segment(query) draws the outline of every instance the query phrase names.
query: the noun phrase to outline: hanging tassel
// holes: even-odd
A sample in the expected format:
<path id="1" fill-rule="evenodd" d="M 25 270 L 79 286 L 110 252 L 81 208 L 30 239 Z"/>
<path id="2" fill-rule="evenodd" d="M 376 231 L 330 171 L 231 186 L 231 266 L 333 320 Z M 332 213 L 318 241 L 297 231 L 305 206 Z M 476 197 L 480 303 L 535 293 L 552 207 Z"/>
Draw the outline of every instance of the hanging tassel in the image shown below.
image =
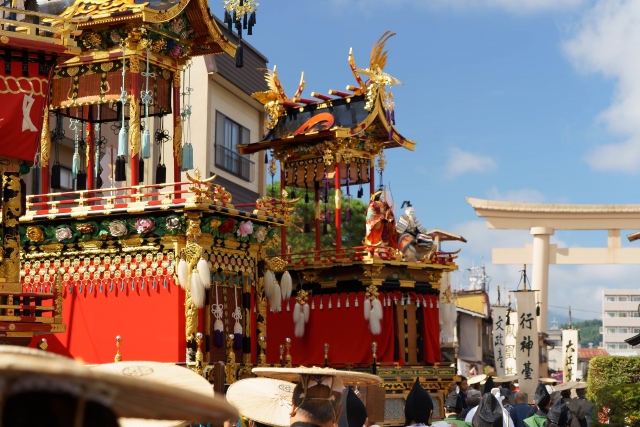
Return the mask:
<path id="1" fill-rule="evenodd" d="M 325 222 L 327 223 L 331 223 L 332 221 L 331 212 L 328 208 L 325 214 Z"/>
<path id="2" fill-rule="evenodd" d="M 350 302 L 349 293 L 347 293 L 345 307 L 348 308 L 350 307 Z"/>
<path id="3" fill-rule="evenodd" d="M 358 198 L 362 198 L 363 196 L 364 191 L 362 187 L 362 185 L 360 185 L 360 187 L 358 191 L 357 196 Z"/>
<path id="4" fill-rule="evenodd" d="M 239 321 L 236 321 L 234 325 L 234 335 L 233 348 L 237 350 L 242 349 L 242 344 L 243 332 L 241 324 Z"/>
<path id="5" fill-rule="evenodd" d="M 80 165 L 80 158 L 77 146 L 76 144 L 76 149 L 73 156 L 72 165 L 72 178 L 75 179 L 77 178 L 77 175 L 79 171 Z"/>
<path id="6" fill-rule="evenodd" d="M 118 137 L 118 149 L 117 156 L 119 157 L 123 157 L 123 158 L 127 156 L 128 139 L 128 135 L 125 127 L 123 121 L 123 123 L 120 129 Z"/>
<path id="7" fill-rule="evenodd" d="M 243 47 L 240 39 L 237 47 L 235 59 L 236 59 L 236 68 L 243 68 L 244 63 L 243 60 Z"/>
<path id="8" fill-rule="evenodd" d="M 306 234 L 311 232 L 311 228 L 310 223 L 305 223 L 304 226 L 303 232 Z"/>
<path id="9" fill-rule="evenodd" d="M 285 271 L 282 276 L 280 282 L 281 289 L 282 293 L 282 299 L 288 299 L 291 297 L 292 289 L 292 279 L 288 271 Z"/>
<path id="10" fill-rule="evenodd" d="M 120 156 L 116 158 L 115 163 L 115 168 L 114 179 L 117 183 L 118 182 L 126 181 L 125 164 L 125 161 L 123 157 Z"/>
<path id="11" fill-rule="evenodd" d="M 337 308 L 341 308 L 341 297 L 340 293 L 338 293 L 337 298 Z"/>
<path id="12" fill-rule="evenodd" d="M 295 324 L 294 332 L 294 336 L 299 338 L 304 336 L 304 328 L 305 322 L 304 324 L 304 319 L 299 319 Z"/>
<path id="13" fill-rule="evenodd" d="M 323 225 L 323 235 L 328 235 L 328 224 L 325 222 Z"/>
<path id="14" fill-rule="evenodd" d="M 194 269 L 192 272 L 190 280 L 190 290 L 191 298 L 194 304 L 198 308 L 203 308 L 205 301 L 206 292 L 203 285 L 200 281 L 198 271 Z"/>
<path id="15" fill-rule="evenodd" d="M 270 163 L 269 162 L 268 152 L 266 151 L 265 150 L 265 154 L 264 163 L 266 164 Z"/>
<path id="16" fill-rule="evenodd" d="M 272 272 L 270 271 L 265 271 L 264 274 L 264 290 L 267 297 L 270 301 L 268 302 L 272 303 L 273 298 L 274 294 L 274 277 Z"/>
<path id="17" fill-rule="evenodd" d="M 320 295 L 320 302 L 319 309 L 322 310 L 324 306 L 323 305 L 323 295 Z"/>
<path id="18" fill-rule="evenodd" d="M 290 197 L 291 199 L 295 199 L 296 198 L 296 194 L 295 189 L 292 189 L 291 194 L 290 192 Z"/>
<path id="19" fill-rule="evenodd" d="M 328 309 L 332 309 L 333 308 L 332 303 L 332 296 L 330 293 L 329 296 Z"/>
<path id="20" fill-rule="evenodd" d="M 295 305 L 294 304 L 293 319 L 294 323 L 296 323 L 297 324 L 299 319 L 302 318 L 303 318 L 303 314 L 302 307 L 297 301 Z"/>
<path id="21" fill-rule="evenodd" d="M 86 190 L 87 188 L 87 173 L 79 170 L 76 176 L 76 190 Z"/>
<path id="22" fill-rule="evenodd" d="M 310 316 L 310 308 L 308 304 L 304 304 L 303 306 L 303 310 L 304 322 L 307 323 L 308 323 Z"/>
<path id="23" fill-rule="evenodd" d="M 309 203 L 309 199 L 308 190 L 305 194 L 305 203 L 307 204 Z"/>
<path id="24" fill-rule="evenodd" d="M 150 158 L 151 156 L 150 143 L 150 134 L 147 128 L 145 126 L 145 128 L 142 135 L 142 139 L 141 158 L 146 159 Z"/>
<path id="25" fill-rule="evenodd" d="M 193 148 L 190 142 L 183 145 L 182 156 L 182 166 L 181 170 L 183 171 L 187 171 L 188 170 L 193 169 Z"/>
<path id="26" fill-rule="evenodd" d="M 220 348 L 224 346 L 224 330 L 223 323 L 220 319 L 216 319 L 214 323 L 214 346 L 218 347 Z"/>
<path id="27" fill-rule="evenodd" d="M 374 299 L 371 303 L 372 310 L 372 314 L 375 314 L 376 318 L 380 320 L 383 318 L 383 311 L 381 303 L 379 299 Z"/>
<path id="28" fill-rule="evenodd" d="M 212 284 L 211 281 L 211 273 L 207 261 L 201 258 L 198 262 L 196 267 L 199 275 L 200 281 L 205 289 L 210 289 Z"/>
<path id="29" fill-rule="evenodd" d="M 364 307 L 364 316 L 365 320 L 369 320 L 371 315 L 371 302 L 369 298 L 365 296 Z"/>
<path id="30" fill-rule="evenodd" d="M 144 161 L 142 157 L 139 158 L 138 167 L 138 178 L 139 182 L 143 182 L 144 180 Z"/>
<path id="31" fill-rule="evenodd" d="M 162 184 L 166 183 L 166 166 L 162 164 L 158 164 L 156 168 L 156 184 Z"/>
<path id="32" fill-rule="evenodd" d="M 351 220 L 352 216 L 352 213 L 351 208 L 349 203 L 349 206 L 346 211 L 345 217 L 347 221 Z"/>
<path id="33" fill-rule="evenodd" d="M 356 291 L 355 295 L 355 299 L 354 304 L 355 307 L 359 307 L 359 301 L 358 294 Z"/>
<path id="34" fill-rule="evenodd" d="M 178 267 L 177 271 L 179 284 L 184 291 L 186 288 L 187 283 L 188 279 L 188 266 L 186 260 L 182 259 L 181 259 L 178 265 Z"/>
<path id="35" fill-rule="evenodd" d="M 539 317 L 540 315 L 540 307 L 539 303 L 537 303 L 536 312 L 536 316 Z"/>
<path id="36" fill-rule="evenodd" d="M 281 311 L 282 305 L 282 296 L 280 286 L 276 285 L 274 286 L 273 299 L 273 303 L 271 307 L 272 312 L 276 313 Z"/>
<path id="37" fill-rule="evenodd" d="M 374 316 L 373 316 L 369 319 L 369 323 L 370 329 L 373 335 L 379 335 L 381 332 L 381 324 L 380 319 Z"/>
<path id="38" fill-rule="evenodd" d="M 61 168 L 59 163 L 55 162 L 52 166 L 51 171 L 51 183 L 50 185 L 52 189 L 59 189 L 61 186 Z"/>

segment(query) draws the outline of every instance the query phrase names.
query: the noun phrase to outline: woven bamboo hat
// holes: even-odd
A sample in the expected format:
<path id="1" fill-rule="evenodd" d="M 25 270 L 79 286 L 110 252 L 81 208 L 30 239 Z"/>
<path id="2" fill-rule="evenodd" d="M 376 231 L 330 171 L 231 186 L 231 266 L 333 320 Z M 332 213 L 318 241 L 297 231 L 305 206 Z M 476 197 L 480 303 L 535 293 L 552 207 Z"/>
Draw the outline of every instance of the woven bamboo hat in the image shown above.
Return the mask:
<path id="1" fill-rule="evenodd" d="M 487 376 L 485 374 L 481 374 L 468 378 L 467 380 L 467 384 L 469 385 L 478 384 L 485 380 L 486 380 Z"/>
<path id="2" fill-rule="evenodd" d="M 554 386 L 554 391 L 560 391 L 571 390 L 579 383 L 572 381 L 569 382 L 560 384 L 561 385 Z"/>
<path id="3" fill-rule="evenodd" d="M 214 394 L 213 389 L 207 380 L 190 369 L 173 364 L 145 361 L 127 361 L 100 365 L 96 365 L 92 370 L 102 372 L 128 377 L 132 376 L 146 381 L 150 381 L 158 385 L 177 388 L 198 393 L 207 398 L 213 398 Z M 160 420 L 148 420 L 140 419 L 124 418 L 119 420 L 121 427 L 174 427 L 183 425 L 186 421 Z"/>
<path id="4" fill-rule="evenodd" d="M 306 375 L 312 375 L 338 377 L 341 379 L 344 385 L 376 385 L 381 383 L 382 379 L 378 376 L 362 372 L 338 370 L 330 368 L 308 367 L 299 367 L 297 368 L 255 368 L 251 371 L 258 376 L 278 379 L 291 382 L 298 382 L 301 376 Z"/>
<path id="5" fill-rule="evenodd" d="M 96 369 L 90 369 L 71 359 L 38 350 L 12 346 L 0 346 L 0 379 L 6 381 L 6 396 L 27 392 L 39 391 L 70 394 L 88 401 L 96 401 L 113 411 L 118 417 L 169 420 L 183 420 L 195 422 L 208 422 L 221 421 L 234 417 L 238 414 L 233 407 L 221 399 L 176 387 L 166 386 L 159 387 L 155 382 L 141 380 L 134 370 L 128 375 L 118 375 Z"/>
<path id="6" fill-rule="evenodd" d="M 269 378 L 250 378 L 234 382 L 228 389 L 226 395 L 227 401 L 237 409 L 241 415 L 257 422 L 271 426 L 278 427 L 290 427 L 290 416 L 292 409 L 293 390 L 296 384 L 280 380 Z"/>

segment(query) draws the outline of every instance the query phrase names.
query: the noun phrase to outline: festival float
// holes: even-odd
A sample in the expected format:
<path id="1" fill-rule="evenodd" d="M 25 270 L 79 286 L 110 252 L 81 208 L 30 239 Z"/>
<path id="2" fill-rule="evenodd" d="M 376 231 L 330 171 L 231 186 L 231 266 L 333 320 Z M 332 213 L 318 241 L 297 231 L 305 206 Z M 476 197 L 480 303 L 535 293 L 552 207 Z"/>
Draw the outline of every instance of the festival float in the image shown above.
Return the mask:
<path id="1" fill-rule="evenodd" d="M 60 120 L 71 120 L 77 143 L 79 130 L 85 131 L 86 158 L 80 159 L 76 142 L 73 175 L 86 174 L 85 190 L 27 196 L 20 216 L 20 170 L 4 170 L 3 238 L 4 313 L 35 347 L 38 333 L 60 332 L 46 337 L 49 350 L 99 364 L 117 360 L 149 360 L 185 364 L 212 381 L 217 390 L 251 374 L 252 367 L 318 365 L 377 373 L 385 380 L 386 400 L 375 420 L 389 425 L 402 424 L 404 400 L 417 376 L 436 401 L 436 418 L 440 417 L 448 385 L 455 377 L 456 349 L 453 336 L 440 337 L 441 322 L 452 331 L 451 298 L 446 279 L 456 268 L 456 252 L 441 251 L 441 240 L 465 241 L 462 236 L 422 226 L 409 201 L 403 215 L 396 218 L 386 189 L 374 183 L 387 166 L 384 150 L 393 148 L 413 150 L 416 143 L 402 136 L 395 126 L 394 100 L 389 87 L 401 82 L 384 72 L 387 59 L 386 43 L 393 34 L 387 32 L 374 46 L 367 69 L 357 68 L 352 52 L 347 59 L 356 82 L 345 89 L 303 97 L 304 76 L 292 98 L 287 97 L 275 68 L 266 74 L 269 90 L 253 95 L 264 107 L 269 120 L 263 140 L 238 147 L 240 154 L 265 153 L 272 179 L 280 171 L 280 192 L 266 194 L 250 206 L 234 206 L 230 192 L 196 170 L 190 170 L 182 182 L 180 171 L 187 169 L 189 150 L 181 139 L 184 115 L 180 105 L 181 74 L 193 56 L 217 54 L 237 56 L 241 49 L 223 36 L 205 0 L 184 0 L 170 4 L 151 2 L 78 0 L 58 16 L 41 14 L 60 53 L 50 67 L 38 112 L 32 116 L 36 131 L 30 153 L 12 156 L 28 164 L 39 151 L 44 189 L 56 166 L 50 157 Z M 142 184 L 139 170 L 148 164 L 149 118 L 173 113 L 174 182 Z M 314 250 L 301 252 L 289 247 L 287 228 L 296 220 L 302 199 L 314 215 L 303 231 L 316 234 Z M 119 125 L 117 153 L 111 163 L 111 183 L 100 177 L 100 122 Z M 341 231 L 350 225 L 352 196 L 362 198 L 368 185 L 369 193 L 361 244 L 344 246 Z M 336 239 L 328 247 L 321 238 L 329 227 Z M 52 312 L 54 321 L 30 317 L 31 313 Z M 225 11 L 225 22 L 231 27 L 236 15 Z M 56 302 L 50 309 L 38 304 L 48 299 Z M 33 59 L 48 58 L 36 47 Z M 256 16 L 246 12 L 250 27 Z M 3 142 L 3 150 L 14 148 Z"/>

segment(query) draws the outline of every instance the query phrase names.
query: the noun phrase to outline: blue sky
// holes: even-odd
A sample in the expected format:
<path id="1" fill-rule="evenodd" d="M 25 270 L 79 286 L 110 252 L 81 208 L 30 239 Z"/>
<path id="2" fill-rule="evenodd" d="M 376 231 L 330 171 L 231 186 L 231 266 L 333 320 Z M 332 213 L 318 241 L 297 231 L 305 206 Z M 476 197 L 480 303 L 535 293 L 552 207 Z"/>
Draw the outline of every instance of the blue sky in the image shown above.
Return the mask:
<path id="1" fill-rule="evenodd" d="M 376 0 L 262 1 L 258 13 L 258 23 L 248 41 L 260 50 L 277 69 L 286 91 L 294 93 L 301 71 L 305 71 L 306 97 L 313 91 L 324 93 L 354 83 L 346 58 L 352 46 L 358 67 L 367 68 L 372 44 L 388 29 L 398 34 L 387 43 L 390 54 L 386 71 L 405 83 L 394 88 L 397 127 L 404 136 L 419 142 L 414 153 L 398 148 L 387 152 L 388 167 L 383 176 L 396 201 L 411 200 L 422 223 L 428 228 L 441 228 L 461 233 L 468 239 L 459 262 L 462 271 L 483 258 L 490 265 L 492 247 L 520 247 L 532 241 L 527 232 L 488 230 L 465 200 L 465 196 L 516 201 L 560 203 L 639 203 L 633 189 L 640 164 L 640 2 L 611 0 Z M 637 266 L 552 266 L 550 273 L 550 301 L 572 301 L 576 318 L 599 318 L 602 288 L 636 288 Z M 553 239 L 563 246 L 606 246 L 606 232 L 559 232 Z M 494 290 L 497 285 L 515 288 L 520 266 L 487 266 Z M 212 1 L 212 11 L 220 16 L 223 7 Z M 461 272 L 454 281 L 465 282 L 469 274 Z"/>

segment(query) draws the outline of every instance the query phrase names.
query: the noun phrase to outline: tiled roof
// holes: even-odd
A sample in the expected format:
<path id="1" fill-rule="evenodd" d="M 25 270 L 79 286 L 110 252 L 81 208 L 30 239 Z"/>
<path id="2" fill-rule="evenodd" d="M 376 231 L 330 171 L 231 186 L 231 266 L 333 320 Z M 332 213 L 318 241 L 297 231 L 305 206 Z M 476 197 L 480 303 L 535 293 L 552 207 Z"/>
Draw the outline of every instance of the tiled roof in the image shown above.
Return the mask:
<path id="1" fill-rule="evenodd" d="M 581 359 L 591 359 L 595 357 L 602 356 L 609 356 L 608 352 L 604 349 L 592 348 L 579 348 L 578 351 L 578 358 Z"/>

